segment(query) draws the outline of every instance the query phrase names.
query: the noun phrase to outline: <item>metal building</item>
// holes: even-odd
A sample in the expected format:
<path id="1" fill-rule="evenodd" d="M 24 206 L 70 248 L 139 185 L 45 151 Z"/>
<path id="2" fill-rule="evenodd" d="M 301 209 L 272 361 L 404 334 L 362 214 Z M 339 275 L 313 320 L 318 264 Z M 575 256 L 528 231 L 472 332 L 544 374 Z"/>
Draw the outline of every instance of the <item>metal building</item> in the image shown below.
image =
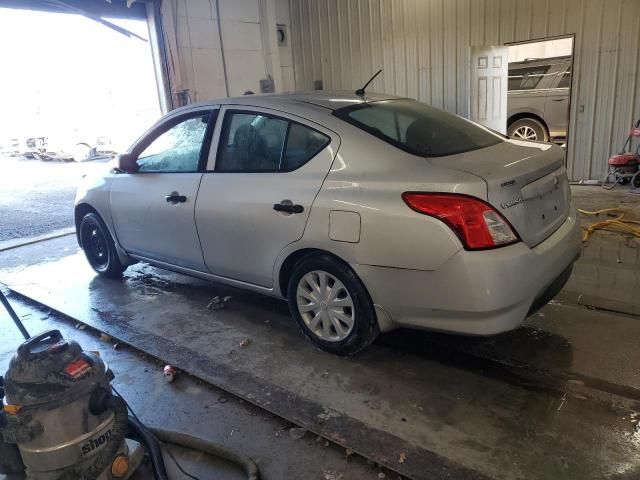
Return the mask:
<path id="1" fill-rule="evenodd" d="M 574 34 L 574 71 L 571 104 L 571 121 L 567 146 L 567 167 L 571 180 L 602 179 L 608 156 L 617 151 L 632 122 L 640 116 L 640 89 L 638 78 L 640 59 L 640 0 L 301 0 L 290 0 L 290 7 L 296 89 L 312 89 L 319 79 L 324 89 L 355 89 L 379 68 L 385 69 L 372 86 L 372 90 L 409 96 L 465 116 L 469 115 L 469 46 L 498 45 Z"/>

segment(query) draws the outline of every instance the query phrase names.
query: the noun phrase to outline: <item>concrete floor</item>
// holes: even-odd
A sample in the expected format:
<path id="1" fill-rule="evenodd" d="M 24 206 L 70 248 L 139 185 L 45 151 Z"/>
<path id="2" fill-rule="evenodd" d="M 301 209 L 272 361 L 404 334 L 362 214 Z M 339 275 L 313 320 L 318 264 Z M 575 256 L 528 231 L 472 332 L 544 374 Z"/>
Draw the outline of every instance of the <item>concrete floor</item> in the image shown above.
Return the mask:
<path id="1" fill-rule="evenodd" d="M 307 432 L 300 440 L 293 437 L 291 432 L 292 424 L 223 391 L 181 372 L 173 383 L 167 385 L 162 374 L 163 364 L 125 345 L 113 349 L 114 340 L 104 342 L 92 329 L 79 330 L 71 320 L 48 310 L 20 300 L 13 296 L 10 301 L 32 335 L 48 329 L 60 329 L 66 338 L 73 338 L 87 350 L 98 351 L 115 374 L 114 385 L 147 425 L 184 432 L 217 442 L 250 456 L 258 463 L 263 480 L 298 479 L 320 480 L 375 479 L 382 473 L 388 480 L 401 478 L 387 470 L 379 468 L 357 455 L 347 455 L 346 450 Z M 175 447 L 170 447 L 186 470 L 202 479 L 236 480 L 244 478 L 243 474 L 232 465 L 198 454 L 192 454 Z M 0 308 L 0 371 L 3 375 L 10 360 L 22 339 L 6 313 Z M 149 466 L 145 464 L 132 480 L 153 479 Z M 171 479 L 186 478 L 177 472 L 171 460 L 167 457 L 166 462 Z"/>
<path id="2" fill-rule="evenodd" d="M 640 285 L 640 239 L 629 236 L 623 236 L 600 230 L 597 234 L 592 236 L 583 248 L 582 257 L 576 266 L 574 273 L 565 290 L 558 300 L 603 310 L 640 315 L 640 295 L 637 290 Z M 630 194 L 628 186 L 618 187 L 610 192 L 598 187 L 574 186 L 573 195 L 580 208 L 591 211 L 607 208 L 621 208 L 629 212 L 625 217 L 640 219 L 640 194 Z M 583 225 L 609 219 L 616 213 L 593 216 L 581 215 Z"/>
<path id="3" fill-rule="evenodd" d="M 640 477 L 640 430 L 636 423 L 640 397 L 637 345 L 640 335 L 640 322 L 633 310 L 636 296 L 620 297 L 613 306 L 604 302 L 624 285 L 599 278 L 600 271 L 620 275 L 634 275 L 638 241 L 600 232 L 584 247 L 598 252 L 584 255 L 576 270 L 594 268 L 599 277 L 575 275 L 560 296 L 517 331 L 487 339 L 472 339 L 422 332 L 397 331 L 384 336 L 362 355 L 350 361 L 319 353 L 303 341 L 280 302 L 143 266 L 131 267 L 124 282 L 107 282 L 93 277 L 71 236 L 4 252 L 0 257 L 1 278 L 15 289 L 87 323 L 124 339 L 157 357 L 169 359 L 193 373 L 279 415 L 304 426 L 412 478 L 629 478 Z M 591 186 L 574 189 L 578 204 L 592 210 L 623 204 L 635 210 L 638 202 L 624 191 L 605 192 Z M 204 308 L 213 295 L 231 294 L 235 297 L 227 310 L 211 313 Z M 251 340 L 247 347 L 239 347 L 245 337 Z M 616 251 L 615 264 L 607 251 Z"/>

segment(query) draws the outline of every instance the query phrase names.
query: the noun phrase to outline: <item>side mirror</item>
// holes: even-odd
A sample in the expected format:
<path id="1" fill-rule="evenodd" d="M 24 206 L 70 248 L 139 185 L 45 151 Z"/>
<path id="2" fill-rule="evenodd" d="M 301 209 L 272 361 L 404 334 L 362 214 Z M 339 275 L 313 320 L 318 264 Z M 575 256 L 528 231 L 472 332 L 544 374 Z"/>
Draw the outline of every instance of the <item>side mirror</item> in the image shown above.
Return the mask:
<path id="1" fill-rule="evenodd" d="M 137 172 L 139 167 L 136 161 L 136 157 L 130 153 L 123 153 L 118 155 L 117 160 L 117 168 L 121 171 L 127 173 L 133 173 Z"/>

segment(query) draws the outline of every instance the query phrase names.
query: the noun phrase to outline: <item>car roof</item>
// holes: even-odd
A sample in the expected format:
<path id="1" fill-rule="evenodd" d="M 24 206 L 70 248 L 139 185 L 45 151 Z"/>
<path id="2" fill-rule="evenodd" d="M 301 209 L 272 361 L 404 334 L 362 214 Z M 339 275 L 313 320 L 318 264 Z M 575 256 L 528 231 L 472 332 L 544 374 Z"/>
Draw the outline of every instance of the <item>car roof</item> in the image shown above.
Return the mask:
<path id="1" fill-rule="evenodd" d="M 200 102 L 182 107 L 173 111 L 202 106 L 227 105 L 243 105 L 261 107 L 280 107 L 293 104 L 300 106 L 309 106 L 315 110 L 319 107 L 329 113 L 340 108 L 364 102 L 372 102 L 403 98 L 391 95 L 375 93 L 367 93 L 363 96 L 358 96 L 354 92 L 340 91 L 312 91 L 310 92 L 289 93 L 281 94 L 253 94 L 236 97 L 223 98 Z"/>

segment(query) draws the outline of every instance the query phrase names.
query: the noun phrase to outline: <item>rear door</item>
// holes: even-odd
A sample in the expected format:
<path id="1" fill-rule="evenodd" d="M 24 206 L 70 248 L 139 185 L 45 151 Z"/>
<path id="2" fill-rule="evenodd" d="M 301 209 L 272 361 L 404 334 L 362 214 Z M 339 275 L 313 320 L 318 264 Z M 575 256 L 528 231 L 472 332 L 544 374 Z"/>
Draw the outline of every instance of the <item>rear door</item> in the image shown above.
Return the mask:
<path id="1" fill-rule="evenodd" d="M 509 69 L 508 92 L 508 107 L 509 117 L 519 114 L 534 115 L 544 119 L 545 116 L 545 107 L 549 93 L 548 87 L 550 83 L 550 65 L 538 62 L 529 63 L 522 62 L 510 65 Z M 551 76 L 555 77 L 555 73 Z"/>
<path id="2" fill-rule="evenodd" d="M 120 244 L 131 254 L 195 270 L 206 271 L 194 218 L 195 203 L 208 151 L 208 138 L 211 134 L 216 115 L 213 107 L 201 107 L 168 119 L 134 146 L 132 153 L 136 156 L 139 169 L 136 173 L 121 173 L 115 176 L 110 189 L 111 211 L 116 235 Z"/>
<path id="3" fill-rule="evenodd" d="M 556 69 L 554 77 L 554 81 L 548 92 L 545 102 L 545 120 L 548 126 L 551 137 L 566 137 L 567 133 L 569 118 L 570 95 L 571 79 L 571 63 L 568 62 L 555 65 Z"/>
<path id="4" fill-rule="evenodd" d="M 216 129 L 214 140 L 218 145 L 216 150 L 211 152 L 207 169 L 202 179 L 197 201 L 195 215 L 206 265 L 210 272 L 216 275 L 266 287 L 273 286 L 273 270 L 276 258 L 283 248 L 302 237 L 312 204 L 330 168 L 339 145 L 339 136 L 314 123 L 280 112 L 261 108 L 228 106 L 222 109 L 223 118 Z"/>

